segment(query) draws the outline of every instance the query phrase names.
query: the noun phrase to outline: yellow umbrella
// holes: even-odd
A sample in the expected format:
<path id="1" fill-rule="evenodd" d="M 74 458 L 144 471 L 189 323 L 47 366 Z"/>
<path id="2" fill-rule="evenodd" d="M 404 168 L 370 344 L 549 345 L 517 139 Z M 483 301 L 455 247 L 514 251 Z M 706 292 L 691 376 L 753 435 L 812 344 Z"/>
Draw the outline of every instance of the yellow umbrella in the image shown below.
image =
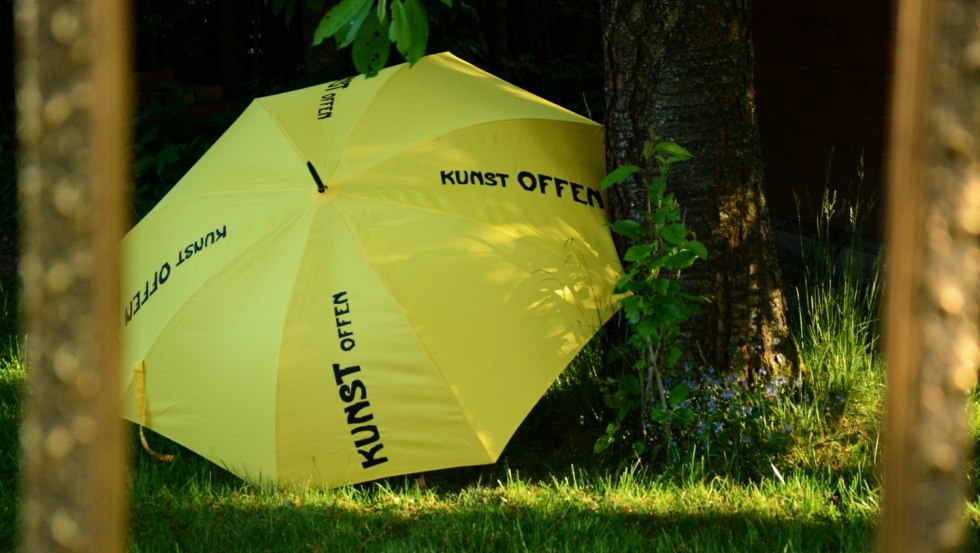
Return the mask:
<path id="1" fill-rule="evenodd" d="M 604 172 L 602 127 L 515 87 L 446 53 L 384 70 L 375 78 L 356 77 L 255 100 L 171 192 L 124 238 L 123 311 L 124 365 L 136 368 L 123 378 L 124 416 L 182 444 L 246 479 L 330 486 L 442 468 L 494 462 L 522 420 L 551 383 L 616 308 L 611 292 L 621 269 L 611 240 L 599 185 Z"/>

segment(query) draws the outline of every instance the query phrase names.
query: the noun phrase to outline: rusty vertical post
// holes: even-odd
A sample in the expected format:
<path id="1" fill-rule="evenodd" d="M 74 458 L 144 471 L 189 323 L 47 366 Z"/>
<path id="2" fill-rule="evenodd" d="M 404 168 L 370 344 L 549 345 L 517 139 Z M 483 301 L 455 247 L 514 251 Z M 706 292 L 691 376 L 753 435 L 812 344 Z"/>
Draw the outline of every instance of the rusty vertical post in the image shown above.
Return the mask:
<path id="1" fill-rule="evenodd" d="M 22 167 L 18 178 L 22 211 L 22 316 L 27 343 L 27 410 L 21 432 L 23 467 L 21 482 L 21 547 L 27 551 L 59 551 L 113 553 L 122 551 L 124 490 L 123 439 L 118 406 L 119 308 L 118 277 L 124 182 L 128 173 L 128 44 L 124 31 L 126 9 L 123 0 L 18 0 L 14 8 L 19 51 L 17 66 L 19 127 Z"/>
<path id="2" fill-rule="evenodd" d="M 885 444 L 883 511 L 878 540 L 880 552 L 944 552 L 961 550 L 965 542 L 964 504 L 968 438 L 965 415 L 967 395 L 976 383 L 978 351 L 978 272 L 980 268 L 980 158 L 980 7 L 972 0 L 900 0 L 893 102 L 888 197 L 888 246 L 886 326 L 885 333 L 888 393 Z"/>

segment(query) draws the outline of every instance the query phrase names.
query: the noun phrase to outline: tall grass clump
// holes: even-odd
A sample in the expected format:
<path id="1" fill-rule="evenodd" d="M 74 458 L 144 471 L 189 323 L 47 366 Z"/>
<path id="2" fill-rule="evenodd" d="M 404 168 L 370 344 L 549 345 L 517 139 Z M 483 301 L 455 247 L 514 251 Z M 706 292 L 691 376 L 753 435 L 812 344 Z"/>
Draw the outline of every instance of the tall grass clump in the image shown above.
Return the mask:
<path id="1" fill-rule="evenodd" d="M 825 453 L 838 459 L 857 454 L 876 456 L 884 393 L 884 375 L 878 348 L 878 327 L 881 286 L 878 257 L 866 253 L 862 238 L 863 212 L 858 202 L 851 205 L 839 199 L 835 193 L 826 190 L 812 236 L 802 244 L 802 281 L 796 286 L 797 312 L 796 322 L 801 351 L 807 373 L 797 399 L 791 405 L 802 431 L 810 434 L 808 453 L 819 455 Z M 833 228 L 836 221 L 843 221 L 843 229 Z"/>

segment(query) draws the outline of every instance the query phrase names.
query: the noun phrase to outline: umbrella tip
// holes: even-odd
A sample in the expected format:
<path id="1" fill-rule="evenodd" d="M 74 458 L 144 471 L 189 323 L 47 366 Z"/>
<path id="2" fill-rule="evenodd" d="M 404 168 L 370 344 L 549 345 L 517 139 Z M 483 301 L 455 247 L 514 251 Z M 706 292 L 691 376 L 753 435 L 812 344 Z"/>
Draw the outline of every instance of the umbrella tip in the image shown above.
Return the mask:
<path id="1" fill-rule="evenodd" d="M 308 160 L 306 164 L 317 186 L 319 193 L 324 193 L 327 188 L 322 181 L 315 168 L 311 162 Z"/>

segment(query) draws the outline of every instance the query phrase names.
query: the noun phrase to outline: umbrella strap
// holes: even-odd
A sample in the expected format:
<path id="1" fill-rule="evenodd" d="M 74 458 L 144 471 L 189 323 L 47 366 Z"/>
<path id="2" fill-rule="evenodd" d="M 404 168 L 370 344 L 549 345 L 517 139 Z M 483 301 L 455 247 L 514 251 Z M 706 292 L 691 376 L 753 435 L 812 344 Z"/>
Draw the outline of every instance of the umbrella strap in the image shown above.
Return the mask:
<path id="1" fill-rule="evenodd" d="M 134 369 L 135 391 L 137 404 L 139 423 L 139 432 L 140 440 L 144 449 L 153 457 L 159 461 L 172 463 L 174 456 L 170 454 L 161 454 L 153 450 L 149 445 L 145 437 L 144 428 L 146 418 L 145 403 L 145 362 L 142 360 L 135 365 Z"/>

